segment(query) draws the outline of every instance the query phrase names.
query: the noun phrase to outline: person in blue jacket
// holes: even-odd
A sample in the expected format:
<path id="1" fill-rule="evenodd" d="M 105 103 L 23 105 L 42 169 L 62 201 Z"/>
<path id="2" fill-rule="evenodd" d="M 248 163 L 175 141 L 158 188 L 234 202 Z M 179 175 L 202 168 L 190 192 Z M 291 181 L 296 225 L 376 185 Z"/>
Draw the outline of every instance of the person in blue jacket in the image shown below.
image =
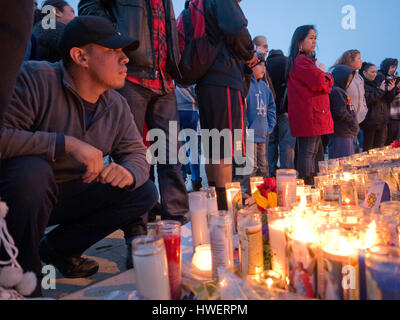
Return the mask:
<path id="1" fill-rule="evenodd" d="M 252 68 L 253 73 L 247 98 L 247 128 L 250 130 L 254 130 L 254 140 L 248 140 L 247 144 L 254 144 L 254 168 L 250 177 L 259 176 L 268 177 L 268 162 L 266 161 L 266 157 L 269 135 L 273 130 L 276 124 L 276 107 L 272 92 L 264 81 L 262 81 L 266 71 L 266 65 L 265 60 L 262 54 L 257 54 L 260 62 Z M 250 147 L 248 150 L 252 150 Z"/>
<path id="2" fill-rule="evenodd" d="M 334 123 L 334 133 L 329 136 L 329 158 L 331 159 L 354 155 L 354 137 L 358 135 L 359 131 L 359 127 L 354 107 L 349 96 L 346 92 L 346 90 L 350 85 L 355 75 L 356 70 L 346 65 L 337 65 L 332 73 L 334 80 L 334 86 L 329 96 L 331 113 Z"/>

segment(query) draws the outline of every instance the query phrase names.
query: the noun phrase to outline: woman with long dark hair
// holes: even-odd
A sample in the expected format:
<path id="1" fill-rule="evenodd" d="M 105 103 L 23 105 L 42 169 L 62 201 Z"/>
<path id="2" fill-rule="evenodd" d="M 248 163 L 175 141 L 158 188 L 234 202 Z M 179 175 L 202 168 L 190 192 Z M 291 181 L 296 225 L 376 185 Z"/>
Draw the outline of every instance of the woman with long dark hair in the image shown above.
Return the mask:
<path id="1" fill-rule="evenodd" d="M 361 70 L 361 74 L 364 79 L 365 85 L 365 94 L 367 103 L 368 111 L 366 118 L 360 125 L 364 131 L 364 146 L 363 150 L 367 151 L 374 148 L 384 147 L 387 136 L 387 126 L 389 119 L 390 113 L 388 100 L 395 85 L 394 81 L 387 84 L 387 81 L 378 81 L 377 76 L 377 67 L 371 63 L 363 63 Z"/>
<path id="2" fill-rule="evenodd" d="M 331 74 L 324 72 L 317 67 L 315 53 L 317 34 L 314 25 L 306 25 L 297 28 L 292 38 L 289 59 L 289 65 L 287 74 L 288 80 L 288 109 L 289 121 L 292 135 L 298 138 L 298 145 L 297 168 L 300 178 L 304 179 L 307 184 L 313 184 L 313 178 L 317 171 L 316 164 L 316 159 L 321 143 L 321 135 L 326 135 L 334 132 L 333 122 L 330 110 L 329 95 L 332 89 L 334 82 Z"/>

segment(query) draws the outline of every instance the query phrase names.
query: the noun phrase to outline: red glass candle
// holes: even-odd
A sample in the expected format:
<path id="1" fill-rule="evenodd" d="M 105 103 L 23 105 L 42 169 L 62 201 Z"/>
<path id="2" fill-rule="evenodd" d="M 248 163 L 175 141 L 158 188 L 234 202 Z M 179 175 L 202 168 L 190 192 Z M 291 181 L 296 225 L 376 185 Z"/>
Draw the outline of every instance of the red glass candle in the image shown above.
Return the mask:
<path id="1" fill-rule="evenodd" d="M 157 233 L 163 237 L 164 241 L 168 264 L 169 281 L 171 293 L 172 300 L 179 300 L 181 296 L 181 264 L 182 266 L 181 257 L 181 235 L 180 229 L 181 225 L 180 222 L 174 221 L 165 220 L 157 223 Z"/>

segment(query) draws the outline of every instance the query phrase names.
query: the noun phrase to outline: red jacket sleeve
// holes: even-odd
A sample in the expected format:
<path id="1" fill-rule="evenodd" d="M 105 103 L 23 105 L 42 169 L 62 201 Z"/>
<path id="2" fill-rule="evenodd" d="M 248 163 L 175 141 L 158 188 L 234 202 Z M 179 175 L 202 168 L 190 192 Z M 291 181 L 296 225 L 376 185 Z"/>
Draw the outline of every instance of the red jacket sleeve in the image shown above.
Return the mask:
<path id="1" fill-rule="evenodd" d="M 331 74 L 324 72 L 317 67 L 316 66 L 313 60 L 303 55 L 299 55 L 295 61 L 294 69 L 292 73 L 292 77 L 305 84 L 310 90 L 315 92 L 330 93 L 334 84 L 334 80 Z"/>

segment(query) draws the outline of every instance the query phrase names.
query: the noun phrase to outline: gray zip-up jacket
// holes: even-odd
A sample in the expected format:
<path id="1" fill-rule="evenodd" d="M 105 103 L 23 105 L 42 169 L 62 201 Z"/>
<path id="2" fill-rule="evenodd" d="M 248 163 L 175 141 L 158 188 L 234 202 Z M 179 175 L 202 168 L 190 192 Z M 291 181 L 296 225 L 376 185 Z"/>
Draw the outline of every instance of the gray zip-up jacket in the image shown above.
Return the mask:
<path id="1" fill-rule="evenodd" d="M 368 112 L 368 109 L 365 96 L 364 80 L 357 71 L 353 80 L 350 85 L 346 91 L 350 97 L 356 113 L 357 120 L 359 124 L 364 121 Z"/>
<path id="2" fill-rule="evenodd" d="M 3 159 L 21 156 L 37 156 L 49 161 L 53 168 L 57 183 L 66 182 L 80 178 L 86 172 L 86 167 L 64 152 L 62 156 L 56 158 L 56 145 L 57 137 L 61 134 L 73 136 L 101 150 L 104 156 L 109 155 L 119 164 L 131 172 L 135 181 L 132 190 L 143 185 L 149 179 L 149 165 L 146 159 L 146 150 L 126 100 L 120 94 L 113 90 L 109 90 L 100 96 L 97 109 L 94 115 L 91 126 L 86 130 L 84 110 L 82 99 L 77 92 L 71 77 L 60 62 L 54 63 L 31 61 L 23 64 L 19 74 L 11 102 L 4 115 L 4 125 L 0 139 L 0 151 Z"/>

